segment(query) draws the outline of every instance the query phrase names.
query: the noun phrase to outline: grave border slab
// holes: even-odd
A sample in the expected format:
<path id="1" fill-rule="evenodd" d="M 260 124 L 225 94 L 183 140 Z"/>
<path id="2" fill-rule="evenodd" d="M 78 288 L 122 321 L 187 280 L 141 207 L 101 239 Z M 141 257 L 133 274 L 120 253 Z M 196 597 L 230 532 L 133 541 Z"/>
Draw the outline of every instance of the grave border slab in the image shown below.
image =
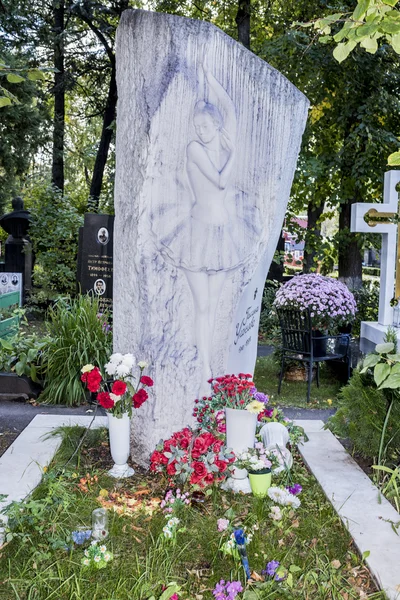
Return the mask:
<path id="1" fill-rule="evenodd" d="M 331 432 L 323 429 L 324 423 L 318 420 L 296 420 L 295 423 L 303 427 L 310 441 L 298 446 L 303 459 L 314 476 L 352 537 L 360 553 L 370 552 L 365 562 L 380 588 L 384 590 L 391 600 L 400 600 L 400 537 L 393 531 L 391 523 L 400 522 L 400 516 L 393 507 L 379 492 L 369 478 L 355 462 Z M 1 485 L 0 494 L 10 492 L 8 497 L 0 505 L 0 510 L 13 501 L 19 501 L 31 493 L 40 482 L 44 467 L 48 465 L 61 444 L 61 436 L 47 436 L 59 426 L 88 426 L 94 416 L 54 415 L 37 415 L 0 458 L 0 477 Z M 107 417 L 96 417 L 92 427 L 107 427 L 108 423 Z"/>

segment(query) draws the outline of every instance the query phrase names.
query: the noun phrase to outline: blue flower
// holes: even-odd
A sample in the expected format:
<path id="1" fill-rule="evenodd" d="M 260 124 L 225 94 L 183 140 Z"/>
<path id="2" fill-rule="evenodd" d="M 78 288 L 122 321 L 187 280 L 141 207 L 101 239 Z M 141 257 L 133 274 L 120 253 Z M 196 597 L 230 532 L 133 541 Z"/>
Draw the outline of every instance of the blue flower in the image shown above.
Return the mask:
<path id="1" fill-rule="evenodd" d="M 92 532 L 91 530 L 78 530 L 72 532 L 71 535 L 73 542 L 78 545 L 81 545 L 86 541 L 90 539 Z"/>
<path id="2" fill-rule="evenodd" d="M 238 529 L 234 531 L 234 535 L 236 543 L 239 545 L 245 545 L 246 543 L 246 538 L 243 529 Z"/>

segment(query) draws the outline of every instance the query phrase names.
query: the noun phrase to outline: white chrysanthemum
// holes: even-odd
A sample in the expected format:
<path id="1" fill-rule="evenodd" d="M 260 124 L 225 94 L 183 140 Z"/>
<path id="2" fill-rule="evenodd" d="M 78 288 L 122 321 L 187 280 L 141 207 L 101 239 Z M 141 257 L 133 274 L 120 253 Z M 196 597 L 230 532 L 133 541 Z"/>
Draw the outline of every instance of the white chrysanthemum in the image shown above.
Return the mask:
<path id="1" fill-rule="evenodd" d="M 282 519 L 282 515 L 281 510 L 278 506 L 272 506 L 269 515 L 270 518 L 277 521 Z"/>
<path id="2" fill-rule="evenodd" d="M 115 365 L 116 365 L 122 362 L 123 358 L 123 355 L 120 353 L 116 353 L 112 354 L 109 360 L 109 362 Z"/>
<path id="3" fill-rule="evenodd" d="M 86 550 L 85 549 L 84 554 L 87 558 L 89 555 L 89 554 L 88 550 Z"/>
<path id="4" fill-rule="evenodd" d="M 169 529 L 166 525 L 163 529 L 164 536 L 167 538 L 172 538 L 172 533 L 170 529 Z"/>
<path id="5" fill-rule="evenodd" d="M 292 494 L 288 494 L 286 505 L 292 508 L 299 508 L 301 504 L 301 503 L 300 499 Z"/>
<path id="6" fill-rule="evenodd" d="M 117 366 L 115 370 L 115 374 L 119 377 L 124 377 L 126 376 L 130 373 L 131 369 L 132 368 L 123 363 L 121 363 L 121 364 Z"/>
<path id="7" fill-rule="evenodd" d="M 113 376 L 114 376 L 116 371 L 116 367 L 115 363 L 110 362 L 105 365 L 105 370 L 108 375 Z"/>
<path id="8" fill-rule="evenodd" d="M 83 560 L 83 564 L 86 566 L 89 566 L 90 562 L 88 558 L 86 558 Z"/>
<path id="9" fill-rule="evenodd" d="M 138 364 L 139 368 L 144 369 L 148 367 L 150 365 L 145 361 L 139 361 Z"/>
<path id="10" fill-rule="evenodd" d="M 284 489 L 277 487 L 270 487 L 268 490 L 268 495 L 273 501 L 283 505 L 285 505 L 287 497 L 287 493 Z"/>
<path id="11" fill-rule="evenodd" d="M 111 557 L 110 553 L 106 552 L 104 555 L 104 559 L 107 563 L 111 558 Z"/>
<path id="12" fill-rule="evenodd" d="M 103 553 L 107 552 L 106 551 L 106 547 L 107 546 L 104 545 L 100 546 L 100 551 Z"/>
<path id="13" fill-rule="evenodd" d="M 136 363 L 136 360 L 133 354 L 129 353 L 123 355 L 122 362 L 122 364 L 126 366 L 131 370 Z"/>
<path id="14" fill-rule="evenodd" d="M 97 563 L 100 562 L 101 558 L 99 555 L 97 555 L 94 557 L 94 561 Z"/>
<path id="15" fill-rule="evenodd" d="M 180 521 L 178 518 L 174 517 L 167 522 L 167 526 L 169 527 L 173 527 L 177 525 Z"/>

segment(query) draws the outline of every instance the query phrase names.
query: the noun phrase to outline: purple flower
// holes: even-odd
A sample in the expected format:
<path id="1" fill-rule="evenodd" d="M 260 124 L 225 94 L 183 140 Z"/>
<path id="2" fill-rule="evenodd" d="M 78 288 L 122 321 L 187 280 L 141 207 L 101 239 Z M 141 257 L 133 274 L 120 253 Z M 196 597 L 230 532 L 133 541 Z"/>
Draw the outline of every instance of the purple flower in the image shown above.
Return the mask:
<path id="1" fill-rule="evenodd" d="M 274 561 L 274 560 L 267 563 L 265 570 L 262 570 L 260 574 L 265 575 L 272 577 L 274 576 L 280 564 L 279 561 Z"/>
<path id="2" fill-rule="evenodd" d="M 255 387 L 251 389 L 251 393 L 254 398 L 255 399 L 265 404 L 268 404 L 269 400 L 269 397 L 265 394 L 261 392 L 257 391 L 257 390 Z"/>
<path id="3" fill-rule="evenodd" d="M 216 600 L 233 600 L 236 598 L 237 594 L 243 591 L 243 588 L 240 581 L 225 582 L 224 580 L 220 580 L 216 585 L 213 591 L 213 594 Z"/>
<path id="4" fill-rule="evenodd" d="M 300 484 L 296 484 L 293 486 L 286 487 L 286 488 L 289 492 L 291 494 L 296 496 L 302 492 L 302 487 Z"/>

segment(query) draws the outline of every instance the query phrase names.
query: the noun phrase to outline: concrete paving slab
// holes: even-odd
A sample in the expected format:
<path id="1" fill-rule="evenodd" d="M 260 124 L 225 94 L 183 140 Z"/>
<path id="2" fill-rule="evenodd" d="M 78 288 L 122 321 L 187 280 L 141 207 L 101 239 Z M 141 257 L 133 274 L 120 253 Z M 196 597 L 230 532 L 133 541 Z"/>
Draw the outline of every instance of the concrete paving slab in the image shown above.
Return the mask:
<path id="1" fill-rule="evenodd" d="M 300 453 L 350 533 L 361 554 L 370 552 L 366 562 L 377 583 L 386 593 L 391 600 L 400 599 L 400 538 L 392 528 L 392 523 L 400 522 L 400 516 L 390 503 L 381 495 L 376 487 L 343 447 L 330 431 L 319 431 L 312 427 L 308 428 L 300 421 L 309 438 L 308 442 L 299 446 Z"/>

